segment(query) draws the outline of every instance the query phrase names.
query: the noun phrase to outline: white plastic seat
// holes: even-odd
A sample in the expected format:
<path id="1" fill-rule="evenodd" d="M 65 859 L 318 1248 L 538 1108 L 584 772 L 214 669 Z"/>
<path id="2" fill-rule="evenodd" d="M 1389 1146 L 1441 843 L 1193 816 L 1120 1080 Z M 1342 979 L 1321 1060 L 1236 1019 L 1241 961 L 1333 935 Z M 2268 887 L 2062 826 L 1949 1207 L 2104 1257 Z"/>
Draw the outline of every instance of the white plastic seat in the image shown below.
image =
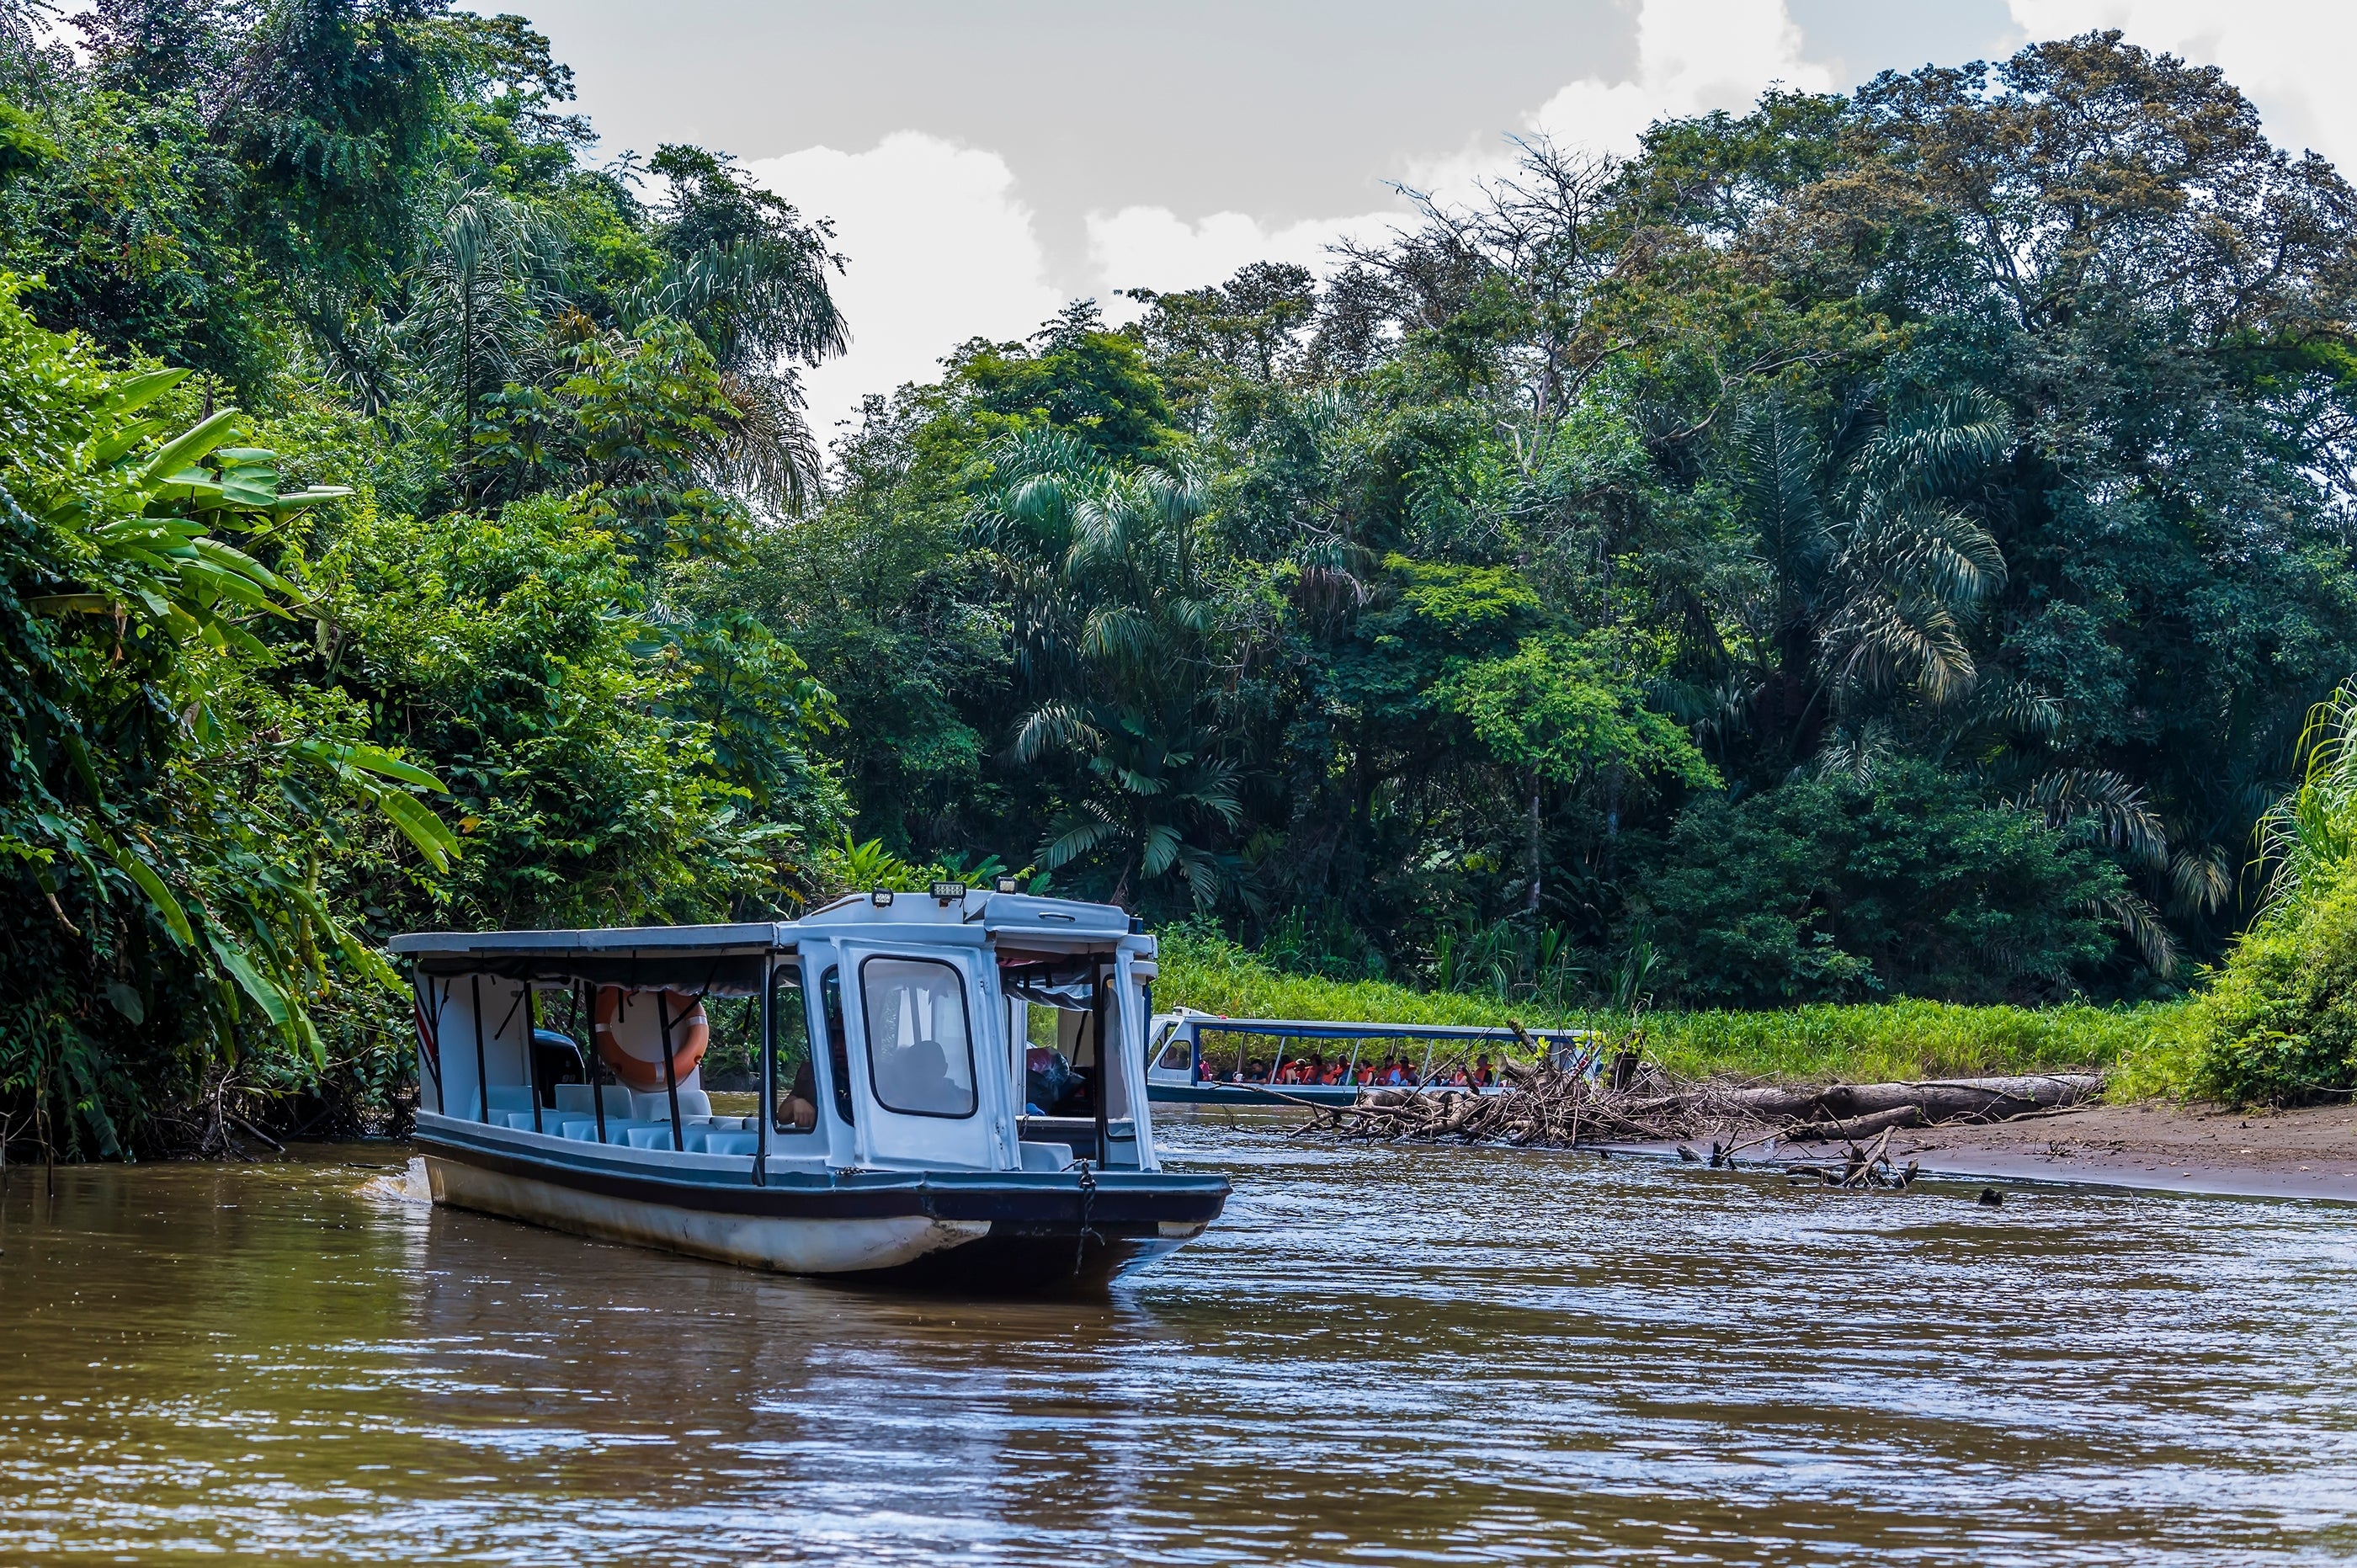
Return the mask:
<path id="1" fill-rule="evenodd" d="M 596 1143 L 597 1139 L 597 1129 L 594 1120 L 585 1118 L 581 1119 L 568 1119 L 563 1122 L 556 1130 L 559 1136 L 572 1140 Z"/>
<path id="2" fill-rule="evenodd" d="M 652 1149 L 669 1149 L 673 1147 L 673 1131 L 668 1122 L 652 1126 L 632 1126 L 625 1134 L 629 1145 L 635 1148 Z"/>
<path id="3" fill-rule="evenodd" d="M 669 1122 L 671 1110 L 671 1099 L 668 1091 L 658 1090 L 645 1093 L 632 1091 L 630 1096 L 630 1115 L 636 1119 L 658 1122 Z M 679 1114 L 683 1123 L 711 1117 L 712 1110 L 709 1094 L 699 1089 L 680 1088 L 677 1092 Z"/>
<path id="4" fill-rule="evenodd" d="M 513 1111 L 507 1112 L 504 1117 L 505 1124 L 511 1129 L 530 1131 L 534 1128 L 534 1117 L 530 1110 L 521 1112 Z"/>
<path id="5" fill-rule="evenodd" d="M 1030 1142 L 1023 1142 L 1018 1144 L 1021 1169 L 1025 1171 L 1060 1172 L 1070 1168 L 1073 1162 L 1073 1152 L 1071 1144 Z"/>
<path id="6" fill-rule="evenodd" d="M 554 1085 L 554 1101 L 556 1111 L 595 1116 L 594 1085 L 565 1083 Z"/>
<path id="7" fill-rule="evenodd" d="M 488 1107 L 493 1120 L 497 1121 L 503 1112 L 523 1112 L 528 1115 L 533 1106 L 533 1090 L 529 1086 L 514 1085 L 491 1085 L 488 1090 Z"/>
<path id="8" fill-rule="evenodd" d="M 759 1147 L 759 1131 L 716 1131 L 705 1133 L 702 1151 L 710 1155 L 744 1156 L 755 1154 Z"/>

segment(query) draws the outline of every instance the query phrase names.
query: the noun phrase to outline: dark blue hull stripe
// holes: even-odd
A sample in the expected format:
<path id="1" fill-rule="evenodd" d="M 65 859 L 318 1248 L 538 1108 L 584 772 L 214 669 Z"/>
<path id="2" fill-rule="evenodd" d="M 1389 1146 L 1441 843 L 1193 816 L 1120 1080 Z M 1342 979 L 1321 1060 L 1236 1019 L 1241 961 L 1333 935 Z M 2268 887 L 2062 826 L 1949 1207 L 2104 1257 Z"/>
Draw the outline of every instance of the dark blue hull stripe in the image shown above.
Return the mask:
<path id="1" fill-rule="evenodd" d="M 748 1169 L 653 1174 L 580 1158 L 559 1158 L 421 1128 L 414 1139 L 429 1154 L 504 1175 L 527 1177 L 596 1195 L 709 1213 L 788 1219 L 865 1219 L 912 1216 L 1057 1229 L 1092 1227 L 1208 1223 L 1221 1214 L 1231 1187 L 1225 1176 L 1150 1173 L 1096 1172 L 1092 1190 L 1083 1189 L 1077 1173 L 844 1172 L 828 1175 L 772 1172 L 767 1186 L 753 1185 Z"/>

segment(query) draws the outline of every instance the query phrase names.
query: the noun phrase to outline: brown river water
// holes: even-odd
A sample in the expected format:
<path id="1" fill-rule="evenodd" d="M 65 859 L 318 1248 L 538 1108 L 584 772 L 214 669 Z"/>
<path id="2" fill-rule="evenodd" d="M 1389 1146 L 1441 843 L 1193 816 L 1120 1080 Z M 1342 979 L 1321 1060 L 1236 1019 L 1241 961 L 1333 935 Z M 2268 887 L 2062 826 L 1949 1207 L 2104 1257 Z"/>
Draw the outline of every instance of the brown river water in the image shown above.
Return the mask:
<path id="1" fill-rule="evenodd" d="M 0 1197 L 0 1563 L 430 1561 L 508 1563 L 2262 1563 L 2357 1557 L 2357 1207 L 2015 1187 L 1994 1211 L 1961 1186 L 1849 1197 L 1674 1165 L 1491 1150 L 1306 1146 L 1209 1118 L 1167 1128 L 1170 1161 L 1233 1176 L 1228 1217 L 1201 1240 L 1086 1301 L 980 1304 L 858 1292 L 604 1245 L 402 1200 L 397 1145 L 347 1146 L 269 1164 L 59 1169 L 53 1198 L 20 1166 Z"/>

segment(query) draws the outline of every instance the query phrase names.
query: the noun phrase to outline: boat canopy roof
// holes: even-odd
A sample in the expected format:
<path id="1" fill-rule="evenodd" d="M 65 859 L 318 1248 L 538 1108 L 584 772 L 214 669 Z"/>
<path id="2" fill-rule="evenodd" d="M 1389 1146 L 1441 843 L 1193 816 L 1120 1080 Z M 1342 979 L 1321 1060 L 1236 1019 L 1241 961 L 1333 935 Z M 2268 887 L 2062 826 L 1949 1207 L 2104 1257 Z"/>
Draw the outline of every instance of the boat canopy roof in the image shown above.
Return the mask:
<path id="1" fill-rule="evenodd" d="M 403 934 L 389 946 L 429 977 L 469 973 L 547 983 L 580 983 L 725 996 L 756 995 L 769 957 L 795 950 L 806 936 L 842 936 L 849 927 L 903 940 L 971 944 L 988 940 L 1002 950 L 1004 962 L 1054 962 L 1058 956 L 1125 948 L 1135 954 L 1151 954 L 1153 939 L 1134 932 L 1130 916 L 1117 907 L 1026 895 L 970 890 L 952 886 L 950 897 L 926 892 L 849 895 L 792 921 L 689 926 Z"/>
<path id="2" fill-rule="evenodd" d="M 1165 1021 L 1170 1026 L 1186 1026 L 1200 1033 L 1217 1032 L 1304 1039 L 1386 1039 L 1393 1038 L 1511 1042 L 1519 1037 L 1512 1027 L 1392 1023 L 1308 1021 L 1222 1017 L 1183 1009 Z M 1578 1042 L 1592 1037 L 1589 1029 L 1526 1027 L 1521 1032 L 1531 1039 L 1556 1043 Z"/>
<path id="3" fill-rule="evenodd" d="M 765 922 L 719 925 L 511 931 L 410 933 L 393 938 L 391 950 L 414 959 L 419 972 L 430 975 L 471 973 L 541 982 L 574 982 L 726 996 L 759 994 L 765 956 L 793 946 L 791 924 Z"/>

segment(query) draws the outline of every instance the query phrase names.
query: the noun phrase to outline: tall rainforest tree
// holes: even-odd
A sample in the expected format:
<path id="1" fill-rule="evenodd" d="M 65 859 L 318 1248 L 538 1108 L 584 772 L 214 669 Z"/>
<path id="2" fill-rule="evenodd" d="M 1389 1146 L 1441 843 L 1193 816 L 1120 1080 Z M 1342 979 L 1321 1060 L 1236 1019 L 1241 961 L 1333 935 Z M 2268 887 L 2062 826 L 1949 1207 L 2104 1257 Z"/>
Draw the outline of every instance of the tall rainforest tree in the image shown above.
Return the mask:
<path id="1" fill-rule="evenodd" d="M 1211 662 L 1217 652 L 1216 608 L 1200 571 L 1200 527 L 1208 499 L 1201 475 L 1188 462 L 1122 467 L 1105 464 L 1079 441 L 1049 429 L 1005 437 L 991 452 L 1000 483 L 977 510 L 974 531 L 1001 562 L 1014 612 L 1017 680 L 1034 698 L 1013 736 L 1011 757 L 1022 765 L 1078 764 L 1087 782 L 1049 824 L 1039 864 L 1051 871 L 1091 860 L 1113 866 L 1112 898 L 1124 904 L 1147 896 L 1159 878 L 1182 877 L 1197 908 L 1211 908 L 1222 890 L 1222 864 L 1211 837 L 1240 819 L 1231 762 L 1220 753 Z"/>

